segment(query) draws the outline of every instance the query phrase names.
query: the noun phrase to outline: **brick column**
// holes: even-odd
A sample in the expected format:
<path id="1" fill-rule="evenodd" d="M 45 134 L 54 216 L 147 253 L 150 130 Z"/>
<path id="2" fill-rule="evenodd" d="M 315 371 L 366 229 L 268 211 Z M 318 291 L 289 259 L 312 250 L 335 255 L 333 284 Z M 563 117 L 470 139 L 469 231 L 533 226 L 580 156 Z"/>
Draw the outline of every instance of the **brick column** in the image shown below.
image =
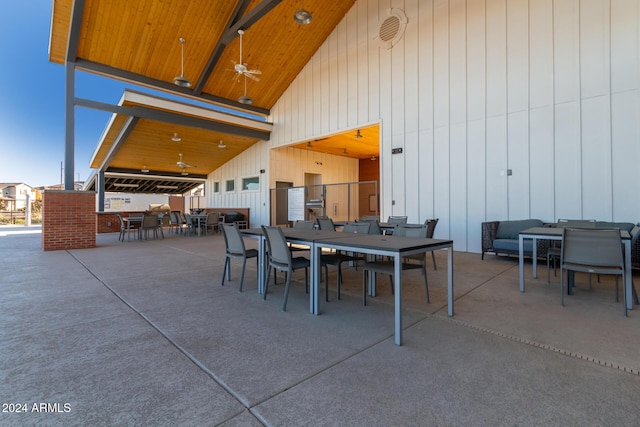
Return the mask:
<path id="1" fill-rule="evenodd" d="M 96 196 L 93 192 L 46 190 L 43 194 L 42 221 L 42 250 L 58 250 L 92 248 L 96 246 Z"/>

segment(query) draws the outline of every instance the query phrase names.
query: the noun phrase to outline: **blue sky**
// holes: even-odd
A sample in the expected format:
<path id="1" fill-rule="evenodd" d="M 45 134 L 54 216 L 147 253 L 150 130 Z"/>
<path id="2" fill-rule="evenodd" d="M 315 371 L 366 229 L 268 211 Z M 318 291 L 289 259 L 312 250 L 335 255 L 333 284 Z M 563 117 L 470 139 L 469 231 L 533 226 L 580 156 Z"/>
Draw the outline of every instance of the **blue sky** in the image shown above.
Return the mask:
<path id="1" fill-rule="evenodd" d="M 0 69 L 0 80 L 3 84 L 0 94 L 0 182 L 23 182 L 34 187 L 61 183 L 61 164 L 64 160 L 65 134 L 64 116 L 65 112 L 65 67 L 48 61 L 48 50 L 51 16 L 53 0 L 3 1 L 2 7 L 5 18 L 0 26 L 0 55 L 4 59 Z M 91 172 L 89 161 L 111 115 L 107 112 L 75 107 L 75 152 L 74 179 L 83 181 L 87 179 Z M 87 73 L 76 72 L 76 96 L 117 105 L 125 88 L 129 88 L 198 105 L 208 105 Z M 265 120 L 259 117 L 243 114 L 248 117 Z"/>
<path id="2" fill-rule="evenodd" d="M 0 144 L 2 148 L 2 164 L 0 168 L 0 182 L 23 182 L 32 186 L 50 185 L 60 183 L 61 163 L 64 159 L 64 99 L 64 65 L 49 63 L 48 50 L 52 0 L 3 1 L 3 23 L 0 27 L 0 53 L 5 60 L 0 68 L 0 81 L 4 82 L 0 95 Z M 85 180 L 90 173 L 89 160 L 111 114 L 76 107 L 75 179 Z M 120 82 L 83 73 L 76 73 L 76 95 L 111 103 L 117 103 L 125 87 L 130 86 Z"/>

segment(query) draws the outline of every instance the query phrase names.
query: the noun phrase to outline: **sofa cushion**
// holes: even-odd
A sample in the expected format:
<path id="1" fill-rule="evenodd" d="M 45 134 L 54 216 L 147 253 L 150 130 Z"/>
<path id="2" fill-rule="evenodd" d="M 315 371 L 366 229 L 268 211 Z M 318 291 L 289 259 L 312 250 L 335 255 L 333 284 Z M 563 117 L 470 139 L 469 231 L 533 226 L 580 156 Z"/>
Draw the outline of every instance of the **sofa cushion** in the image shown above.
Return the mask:
<path id="1" fill-rule="evenodd" d="M 519 238 L 519 233 L 524 230 L 529 228 L 536 227 L 542 227 L 544 223 L 540 220 L 536 219 L 529 219 L 525 220 L 518 220 L 500 221 L 496 234 L 496 239 L 516 239 L 516 251 L 518 251 L 517 242 Z M 495 240 L 494 242 L 494 249 L 495 247 Z"/>
<path id="2" fill-rule="evenodd" d="M 497 239 L 493 241 L 493 248 L 495 253 L 519 253 L 519 240 L 509 239 Z M 524 240 L 524 252 L 527 254 L 532 254 L 532 240 Z"/>
<path id="3" fill-rule="evenodd" d="M 613 222 L 597 221 L 596 224 L 596 228 L 618 228 L 621 230 L 625 230 L 629 232 L 630 233 L 633 229 L 635 225 L 633 223 L 627 222 Z"/>

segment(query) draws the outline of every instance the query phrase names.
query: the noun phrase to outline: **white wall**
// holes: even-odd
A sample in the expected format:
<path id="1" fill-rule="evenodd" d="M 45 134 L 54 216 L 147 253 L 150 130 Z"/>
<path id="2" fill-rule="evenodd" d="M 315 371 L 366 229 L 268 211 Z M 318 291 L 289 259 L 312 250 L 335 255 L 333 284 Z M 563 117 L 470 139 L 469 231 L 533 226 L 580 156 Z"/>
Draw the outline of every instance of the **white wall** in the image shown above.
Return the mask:
<path id="1" fill-rule="evenodd" d="M 550 221 L 560 217 L 639 222 L 640 201 L 631 190 L 640 177 L 637 160 L 640 156 L 640 1 L 630 0 L 359 0 L 272 109 L 273 132 L 271 141 L 255 146 L 225 166 L 226 170 L 243 170 L 257 164 L 267 166 L 268 149 L 378 121 L 381 125 L 381 215 L 406 214 L 413 223 L 432 217 L 440 218 L 435 236 L 453 238 L 456 250 L 480 252 L 480 223 L 484 220 L 534 218 Z M 375 39 L 379 23 L 388 16 L 389 4 L 404 11 L 409 19 L 404 37 L 391 51 L 380 47 Z M 403 147 L 402 155 L 390 155 L 393 147 Z M 263 187 L 260 201 L 269 204 Z"/>

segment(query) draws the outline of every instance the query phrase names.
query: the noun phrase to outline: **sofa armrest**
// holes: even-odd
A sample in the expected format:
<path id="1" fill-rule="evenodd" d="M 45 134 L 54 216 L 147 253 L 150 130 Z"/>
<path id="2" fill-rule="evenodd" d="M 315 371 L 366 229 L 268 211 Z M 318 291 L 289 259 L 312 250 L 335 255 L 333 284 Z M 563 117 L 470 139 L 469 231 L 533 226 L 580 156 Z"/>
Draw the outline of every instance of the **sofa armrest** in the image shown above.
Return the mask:
<path id="1" fill-rule="evenodd" d="M 493 242 L 496 237 L 498 227 L 500 222 L 498 221 L 491 221 L 489 222 L 484 222 L 481 224 L 482 236 L 482 259 L 484 256 L 484 252 L 493 252 Z"/>

